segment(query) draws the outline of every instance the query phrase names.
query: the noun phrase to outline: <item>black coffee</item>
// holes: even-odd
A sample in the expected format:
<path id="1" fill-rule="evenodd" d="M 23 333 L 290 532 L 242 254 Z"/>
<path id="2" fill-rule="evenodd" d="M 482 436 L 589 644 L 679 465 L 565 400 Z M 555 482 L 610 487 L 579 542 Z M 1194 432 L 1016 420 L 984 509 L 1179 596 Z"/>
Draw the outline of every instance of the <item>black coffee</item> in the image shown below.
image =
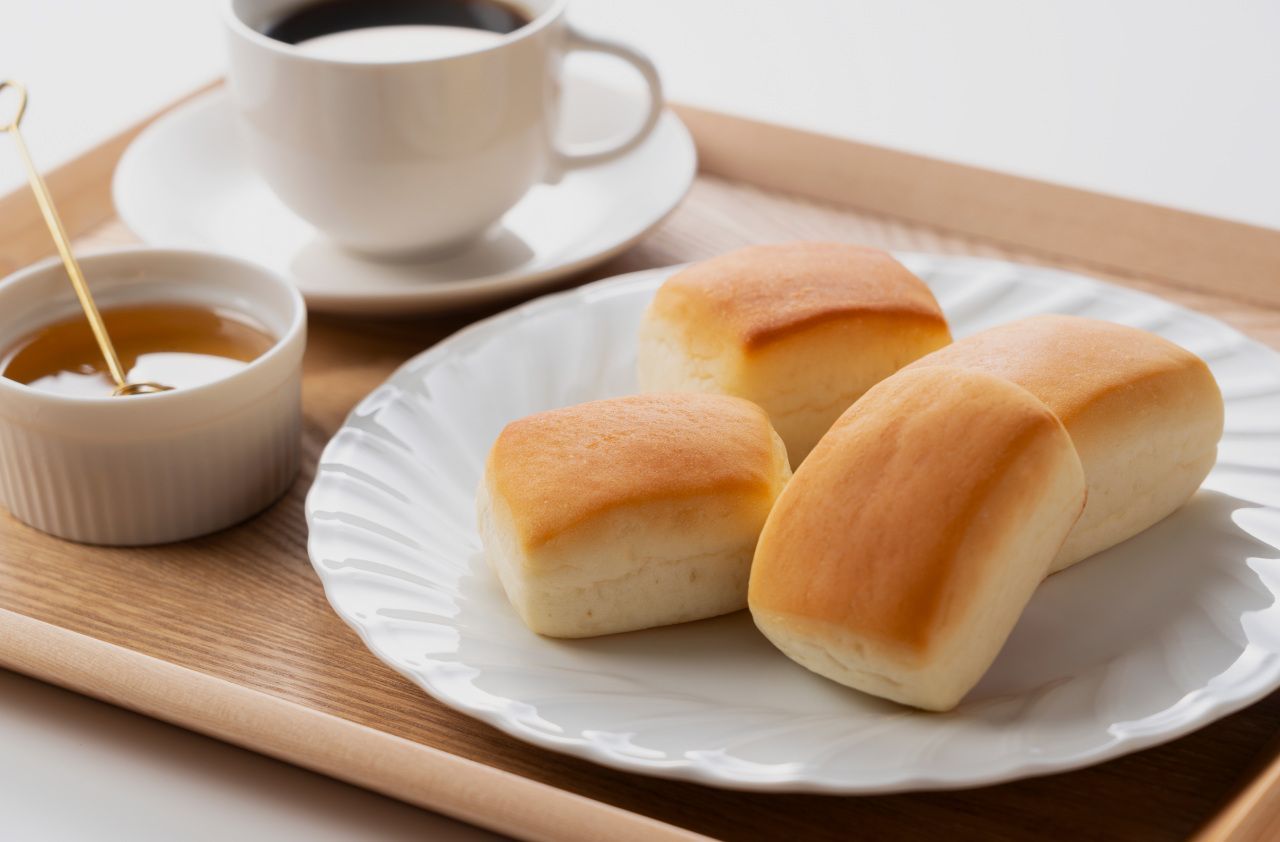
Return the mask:
<path id="1" fill-rule="evenodd" d="M 262 28 L 262 34 L 292 45 L 319 37 L 351 30 L 379 27 L 420 25 L 464 27 L 504 34 L 515 31 L 530 22 L 529 16 L 523 11 L 500 0 L 322 0 L 296 8 Z"/>

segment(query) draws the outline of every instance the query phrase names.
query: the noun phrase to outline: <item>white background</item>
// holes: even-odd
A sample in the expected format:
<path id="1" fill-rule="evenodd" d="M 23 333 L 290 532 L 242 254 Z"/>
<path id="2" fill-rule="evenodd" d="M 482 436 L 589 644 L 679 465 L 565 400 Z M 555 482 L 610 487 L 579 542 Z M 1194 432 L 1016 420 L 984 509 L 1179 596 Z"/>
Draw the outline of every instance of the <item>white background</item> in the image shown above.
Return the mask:
<path id="1" fill-rule="evenodd" d="M 571 18 L 591 31 L 632 41 L 657 59 L 673 99 L 1033 177 L 1280 228 L 1280 3 L 1269 0 L 744 0 L 571 0 Z M 216 0 L 5 0 L 0 18 L 0 74 L 25 80 L 32 88 L 29 139 L 39 162 L 55 165 L 221 72 Z M 0 193 L 20 183 L 20 173 L 10 155 L 0 153 Z"/>
<path id="2" fill-rule="evenodd" d="M 128 840 L 132 842 L 216 842 L 261 840 L 323 842 L 406 842 L 431 839 L 440 842 L 479 842 L 499 838 L 478 829 L 6 671 L 0 669 L 0 840 L 41 842 Z"/>
<path id="3" fill-rule="evenodd" d="M 571 19 L 591 31 L 632 41 L 656 58 L 674 100 L 1280 229 L 1280 4 L 1269 0 L 1058 0 L 897 0 L 573 0 Z M 469 838 L 469 829 L 373 795 L 0 671 L 0 836 L 44 839 L 334 839 Z M 221 47 L 213 0 L 5 0 L 0 16 L 0 76 L 27 82 L 33 98 L 24 127 L 35 157 L 46 169 L 65 161 L 220 73 Z M 0 137 L 0 194 L 21 184 L 21 173 L 6 142 Z"/>

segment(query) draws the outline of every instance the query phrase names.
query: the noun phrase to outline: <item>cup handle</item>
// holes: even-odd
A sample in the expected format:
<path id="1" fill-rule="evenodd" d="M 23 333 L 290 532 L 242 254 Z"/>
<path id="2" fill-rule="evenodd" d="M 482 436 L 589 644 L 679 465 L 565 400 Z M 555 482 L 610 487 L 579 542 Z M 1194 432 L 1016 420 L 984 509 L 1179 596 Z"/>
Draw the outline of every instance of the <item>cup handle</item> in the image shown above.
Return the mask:
<path id="1" fill-rule="evenodd" d="M 553 169 L 559 173 L 578 168 L 612 160 L 634 149 L 654 130 L 661 115 L 664 102 L 661 80 L 652 61 L 635 49 L 615 41 L 589 36 L 568 25 L 566 31 L 566 49 L 601 53 L 617 57 L 630 64 L 640 73 L 647 85 L 649 94 L 648 111 L 642 125 L 629 136 L 619 140 L 608 140 L 574 145 L 570 149 L 554 149 L 556 165 Z"/>

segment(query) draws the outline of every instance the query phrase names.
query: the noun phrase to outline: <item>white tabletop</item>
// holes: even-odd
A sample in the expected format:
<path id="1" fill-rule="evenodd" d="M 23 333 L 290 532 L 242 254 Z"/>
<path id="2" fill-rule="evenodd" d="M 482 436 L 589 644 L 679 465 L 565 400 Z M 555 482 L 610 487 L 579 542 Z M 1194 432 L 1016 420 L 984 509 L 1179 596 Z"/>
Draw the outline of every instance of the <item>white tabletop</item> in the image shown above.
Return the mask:
<path id="1" fill-rule="evenodd" d="M 1190 3 L 1149 0 L 1030 3 L 1019 0 L 900 0 L 573 0 L 571 19 L 591 31 L 632 41 L 655 56 L 674 100 L 1066 184 L 1280 229 L 1280 49 L 1280 4 L 1250 0 Z M 0 671 L 0 789 L 5 834 L 40 839 L 304 838 L 317 839 L 480 838 L 448 820 Z M 221 73 L 222 56 L 213 0 L 6 0 L 0 26 L 0 76 L 26 81 L 33 99 L 24 128 L 37 161 L 47 168 L 66 161 Z M 21 185 L 21 173 L 11 153 L 0 142 L 0 194 Z"/>
<path id="2" fill-rule="evenodd" d="M 1280 229 L 1280 49 L 1280 3 L 1234 0 L 1171 3 L 1163 0 L 1032 2 L 1021 0 L 897 0 L 571 0 L 571 19 L 591 31 L 632 41 L 654 56 L 675 100 L 1045 180 Z M 26 126 L 35 157 L 45 166 L 57 165 L 221 73 L 222 59 L 216 0 L 7 0 L 0 30 L 0 73 L 29 82 L 33 99 Z M 0 194 L 21 183 L 20 169 L 0 145 Z"/>
<path id="3" fill-rule="evenodd" d="M 192 842 L 238 839 L 387 842 L 430 839 L 445 842 L 480 842 L 501 838 L 475 828 L 279 762 L 0 669 L 0 839 L 52 842 L 64 840 L 186 840 Z"/>

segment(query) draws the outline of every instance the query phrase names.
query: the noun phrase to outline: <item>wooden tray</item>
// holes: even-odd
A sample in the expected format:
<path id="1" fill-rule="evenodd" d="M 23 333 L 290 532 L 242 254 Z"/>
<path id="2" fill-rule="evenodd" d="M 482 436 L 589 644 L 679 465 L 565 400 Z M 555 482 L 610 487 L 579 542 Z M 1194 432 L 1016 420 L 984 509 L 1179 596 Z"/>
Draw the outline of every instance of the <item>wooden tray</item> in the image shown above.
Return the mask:
<path id="1" fill-rule="evenodd" d="M 1213 838 L 1248 838 L 1247 818 L 1276 800 L 1262 797 L 1263 776 L 1228 810 L 1232 795 L 1253 779 L 1280 720 L 1280 693 L 1177 742 L 1081 771 L 968 791 L 868 797 L 745 794 L 628 775 L 530 747 L 438 704 L 375 659 L 330 609 L 306 558 L 303 501 L 318 453 L 353 404 L 405 359 L 482 315 L 475 312 L 396 322 L 314 317 L 302 388 L 306 414 L 303 474 L 287 497 L 266 513 L 233 529 L 182 544 L 138 550 L 89 547 L 54 540 L 0 513 L 0 665 L 499 831 L 536 839 L 789 838 L 913 839 L 935 834 L 961 839 L 1183 839 L 1218 816 Z M 791 238 L 836 238 L 888 247 L 981 255 L 1084 269 L 1072 256 L 1090 255 L 1093 274 L 1161 295 L 1229 322 L 1257 339 L 1280 347 L 1280 291 L 1262 282 L 1280 275 L 1280 234 L 997 175 L 685 108 L 706 165 L 686 203 L 644 244 L 573 282 L 708 256 L 746 243 Z M 108 182 L 131 131 L 51 174 L 49 180 L 83 249 L 130 244 L 133 238 L 112 215 Z M 21 191 L 0 200 L 0 264 L 13 268 L 52 251 L 31 200 Z M 756 173 L 773 189 L 864 205 L 865 211 L 768 191 L 747 182 Z M 877 209 L 1002 239 L 1002 244 L 880 214 Z M 1177 273 L 1159 274 L 1170 253 L 1186 258 Z M 1087 250 L 1089 230 L 1104 243 L 1095 256 Z M 1234 270 L 1214 275 L 1214 255 Z"/>

